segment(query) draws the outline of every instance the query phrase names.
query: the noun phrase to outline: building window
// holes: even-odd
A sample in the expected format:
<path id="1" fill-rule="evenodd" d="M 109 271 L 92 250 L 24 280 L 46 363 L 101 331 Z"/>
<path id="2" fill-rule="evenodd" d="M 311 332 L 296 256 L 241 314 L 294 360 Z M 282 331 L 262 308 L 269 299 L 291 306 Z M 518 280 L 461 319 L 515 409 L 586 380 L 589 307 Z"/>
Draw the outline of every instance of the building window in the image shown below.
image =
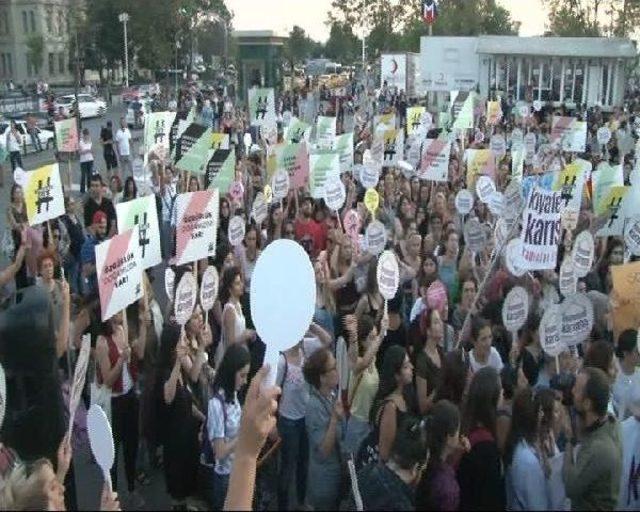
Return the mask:
<path id="1" fill-rule="evenodd" d="M 30 32 L 29 31 L 28 23 L 27 12 L 26 11 L 22 11 L 23 30 L 26 33 Z"/>
<path id="2" fill-rule="evenodd" d="M 12 66 L 12 55 L 11 53 L 7 53 L 7 67 L 8 73 L 7 73 L 10 77 L 13 73 Z"/>
<path id="3" fill-rule="evenodd" d="M 27 74 L 30 78 L 32 75 L 32 65 L 31 61 L 29 57 L 29 54 L 25 54 L 26 66 L 27 70 Z"/>
<path id="4" fill-rule="evenodd" d="M 64 22 L 63 18 L 63 14 L 62 10 L 59 10 L 57 16 L 57 31 L 58 35 L 63 35 L 63 26 Z"/>
<path id="5" fill-rule="evenodd" d="M 4 53 L 0 54 L 0 76 L 6 76 L 6 57 Z"/>
<path id="6" fill-rule="evenodd" d="M 58 56 L 58 69 L 60 74 L 65 74 L 65 62 L 64 53 L 60 53 Z"/>
<path id="7" fill-rule="evenodd" d="M 53 53 L 49 53 L 48 56 L 48 61 L 49 75 L 54 77 L 55 73 L 55 57 Z"/>
<path id="8" fill-rule="evenodd" d="M 47 30 L 48 34 L 52 34 L 53 30 L 53 13 L 51 8 L 47 8 L 46 11 L 46 22 Z"/>
<path id="9" fill-rule="evenodd" d="M 30 22 L 31 30 L 32 32 L 36 32 L 36 24 L 35 15 L 34 11 L 30 11 Z"/>

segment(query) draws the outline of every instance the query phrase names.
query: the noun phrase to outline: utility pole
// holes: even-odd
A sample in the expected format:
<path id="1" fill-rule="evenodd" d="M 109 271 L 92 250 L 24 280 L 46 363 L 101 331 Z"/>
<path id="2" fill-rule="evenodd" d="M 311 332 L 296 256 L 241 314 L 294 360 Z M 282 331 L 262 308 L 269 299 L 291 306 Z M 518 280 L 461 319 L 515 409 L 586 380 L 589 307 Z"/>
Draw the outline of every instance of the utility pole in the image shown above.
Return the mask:
<path id="1" fill-rule="evenodd" d="M 180 41 L 176 39 L 176 43 L 175 44 L 176 48 L 175 59 L 175 89 L 176 101 L 177 103 L 179 98 L 178 91 L 178 52 L 181 47 Z"/>
<path id="2" fill-rule="evenodd" d="M 74 41 L 75 45 L 74 72 L 75 75 L 74 86 L 75 114 L 78 137 L 81 133 L 82 124 L 78 97 L 80 81 L 80 70 L 79 61 L 80 55 L 78 31 L 79 11 L 79 2 L 75 0 L 74 19 Z"/>
<path id="3" fill-rule="evenodd" d="M 125 87 L 129 89 L 129 78 L 128 55 L 128 48 L 127 25 L 128 20 L 129 22 L 129 17 L 128 13 L 124 12 L 119 15 L 118 20 L 123 23 L 124 39 L 124 52 L 125 74 Z"/>

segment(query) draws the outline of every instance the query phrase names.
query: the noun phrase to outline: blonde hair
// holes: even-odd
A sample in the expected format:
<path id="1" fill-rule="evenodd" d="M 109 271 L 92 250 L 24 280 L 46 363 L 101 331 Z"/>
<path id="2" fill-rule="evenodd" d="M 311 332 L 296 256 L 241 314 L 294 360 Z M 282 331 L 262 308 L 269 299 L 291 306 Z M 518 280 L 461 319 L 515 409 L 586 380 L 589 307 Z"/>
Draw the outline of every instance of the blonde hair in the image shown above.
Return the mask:
<path id="1" fill-rule="evenodd" d="M 32 463 L 18 462 L 8 475 L 0 482 L 0 510 L 46 510 L 48 507 L 48 498 L 41 469 L 48 465 L 53 470 L 50 462 L 46 459 L 39 459 Z"/>

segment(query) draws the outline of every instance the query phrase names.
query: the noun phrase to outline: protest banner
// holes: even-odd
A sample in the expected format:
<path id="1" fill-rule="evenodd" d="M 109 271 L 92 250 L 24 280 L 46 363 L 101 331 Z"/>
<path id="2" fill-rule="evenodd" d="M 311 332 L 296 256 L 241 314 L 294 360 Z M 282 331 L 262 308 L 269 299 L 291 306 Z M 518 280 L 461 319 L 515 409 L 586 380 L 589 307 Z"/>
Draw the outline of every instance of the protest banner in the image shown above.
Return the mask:
<path id="1" fill-rule="evenodd" d="M 382 222 L 375 220 L 367 225 L 365 232 L 366 249 L 370 254 L 377 255 L 384 251 L 387 241 L 387 234 L 385 226 Z"/>
<path id="2" fill-rule="evenodd" d="M 378 129 L 374 135 L 374 141 L 372 144 L 372 153 L 382 153 L 382 167 L 388 167 L 396 166 L 399 161 L 403 159 L 404 149 L 404 132 L 400 129 Z"/>
<path id="3" fill-rule="evenodd" d="M 205 174 L 209 158 L 213 153 L 211 149 L 211 130 L 207 129 L 187 151 L 182 150 L 181 157 L 176 163 L 176 168 L 180 170 L 197 174 Z"/>
<path id="4" fill-rule="evenodd" d="M 497 191 L 496 186 L 492 178 L 488 176 L 479 176 L 476 182 L 476 194 L 479 200 L 483 203 L 488 204 L 491 196 Z"/>
<path id="5" fill-rule="evenodd" d="M 212 132 L 211 135 L 211 149 L 218 150 L 222 149 L 226 150 L 230 149 L 230 137 L 228 133 L 220 133 Z"/>
<path id="6" fill-rule="evenodd" d="M 70 442 L 77 409 L 80 402 L 81 395 L 85 384 L 91 346 L 91 338 L 90 334 L 82 335 L 81 346 L 76 364 L 69 394 L 69 424 L 67 437 Z"/>
<path id="7" fill-rule="evenodd" d="M 560 232 L 562 203 L 561 194 L 557 192 L 550 192 L 537 187 L 532 192 L 526 203 L 523 213 L 523 225 L 521 237 L 523 252 L 522 264 L 528 270 L 544 270 L 556 268 L 558 246 L 560 239 Z"/>
<path id="8" fill-rule="evenodd" d="M 339 154 L 340 162 L 340 169 L 341 173 L 347 172 L 352 168 L 354 161 L 354 133 L 352 132 L 336 136 L 333 150 Z"/>
<path id="9" fill-rule="evenodd" d="M 640 256 L 640 216 L 630 217 L 626 224 L 624 234 L 625 243 L 631 254 L 636 256 Z"/>
<path id="10" fill-rule="evenodd" d="M 305 141 L 297 144 L 280 144 L 274 147 L 276 169 L 283 170 L 287 172 L 289 176 L 291 186 L 296 189 L 300 188 L 307 187 L 309 179 L 309 160 L 308 147 Z M 272 173 L 267 172 L 267 175 L 270 179 Z"/>
<path id="11" fill-rule="evenodd" d="M 316 127 L 316 142 L 319 149 L 332 151 L 334 148 L 336 133 L 336 118 L 332 117 L 318 116 Z"/>
<path id="12" fill-rule="evenodd" d="M 457 194 L 455 198 L 455 204 L 457 212 L 461 215 L 466 215 L 470 213 L 473 208 L 474 204 L 474 199 L 473 195 L 470 191 L 466 189 L 461 189 Z"/>
<path id="13" fill-rule="evenodd" d="M 550 138 L 551 143 L 557 144 L 561 144 L 563 151 L 581 153 L 585 151 L 586 147 L 587 123 L 579 120 L 575 117 L 553 116 L 551 133 Z"/>
<path id="14" fill-rule="evenodd" d="M 285 142 L 297 144 L 303 142 L 303 141 L 309 144 L 311 137 L 311 125 L 293 117 L 290 124 L 287 128 L 284 138 Z"/>
<path id="15" fill-rule="evenodd" d="M 515 334 L 526 322 L 529 312 L 529 296 L 526 290 L 520 286 L 516 286 L 508 293 L 503 304 L 502 313 L 503 324 L 508 331 Z"/>
<path id="16" fill-rule="evenodd" d="M 143 273 L 142 260 L 140 252 L 138 225 L 120 234 L 115 235 L 110 239 L 98 244 L 95 248 L 97 274 L 102 320 L 105 321 L 142 297 L 143 293 L 142 277 Z"/>
<path id="17" fill-rule="evenodd" d="M 56 139 L 56 145 L 59 152 L 73 153 L 77 151 L 79 146 L 79 136 L 77 127 L 76 118 L 72 117 L 73 118 L 66 119 L 59 121 L 54 121 L 54 127 Z"/>
<path id="18" fill-rule="evenodd" d="M 163 148 L 168 153 L 170 150 L 170 131 L 176 116 L 176 112 L 150 112 L 145 115 L 144 121 L 143 144 L 146 159 L 149 152 L 160 153 Z"/>
<path id="19" fill-rule="evenodd" d="M 310 154 L 310 175 L 309 186 L 311 196 L 315 199 L 319 199 L 323 198 L 325 182 L 329 176 L 340 176 L 340 165 L 338 153 L 326 153 L 324 154 Z"/>
<path id="20" fill-rule="evenodd" d="M 613 265 L 610 267 L 612 277 L 614 306 L 612 310 L 614 331 L 614 339 L 618 339 L 620 333 L 627 329 L 637 329 L 640 324 L 640 262 L 635 262 L 622 265 Z"/>
<path id="21" fill-rule="evenodd" d="M 574 346 L 586 340 L 592 331 L 594 319 L 594 310 L 592 302 L 586 294 L 580 293 L 568 295 L 560 305 L 561 323 L 560 340 L 563 345 L 570 347 Z"/>
<path id="22" fill-rule="evenodd" d="M 60 176 L 59 165 L 55 163 L 40 167 L 32 171 L 25 173 L 24 178 L 23 190 L 27 216 L 28 221 L 31 226 L 37 225 L 65 214 L 63 189 Z"/>
<path id="23" fill-rule="evenodd" d="M 601 162 L 591 176 L 591 184 L 593 192 L 592 202 L 595 214 L 601 214 L 605 205 L 604 200 L 609 191 L 612 187 L 623 186 L 624 182 L 623 170 L 621 165 L 611 165 L 607 162 Z"/>
<path id="24" fill-rule="evenodd" d="M 267 217 L 268 213 L 268 206 L 263 192 L 258 192 L 255 197 L 252 207 L 252 217 L 258 225 L 262 224 Z"/>
<path id="25" fill-rule="evenodd" d="M 561 338 L 561 323 L 562 319 L 560 305 L 554 304 L 545 309 L 545 310 L 539 326 L 539 333 L 540 343 L 542 348 L 546 354 L 552 357 L 556 357 L 565 350 L 565 346 Z M 556 358 L 556 364 L 559 368 L 559 364 Z"/>
<path id="26" fill-rule="evenodd" d="M 397 119 L 395 113 L 388 113 L 386 114 L 375 115 L 373 119 L 373 124 L 374 132 L 380 129 L 384 130 L 395 129 L 397 125 Z"/>
<path id="27" fill-rule="evenodd" d="M 181 265 L 211 256 L 215 256 L 219 208 L 219 194 L 217 189 L 208 190 L 177 195 L 176 204 L 177 219 L 176 226 L 176 264 Z"/>
<path id="28" fill-rule="evenodd" d="M 201 138 L 209 129 L 197 124 L 189 124 L 177 140 L 175 150 L 174 161 L 177 162 L 181 160 Z M 210 135 L 207 140 L 201 141 L 203 145 L 206 145 L 208 151 L 210 148 Z"/>
<path id="29" fill-rule="evenodd" d="M 143 270 L 155 266 L 162 262 L 160 236 L 155 195 L 150 195 L 137 198 L 133 200 L 119 203 L 116 206 L 118 232 L 122 233 L 138 225 L 139 244 Z"/>
<path id="30" fill-rule="evenodd" d="M 475 93 L 472 91 L 462 91 L 454 97 L 452 94 L 452 113 L 454 120 L 452 127 L 454 131 L 457 130 L 473 129 L 474 113 Z"/>
<path id="31" fill-rule="evenodd" d="M 176 295 L 173 301 L 174 311 L 174 316 L 176 323 L 184 329 L 184 327 L 190 319 L 196 304 L 198 287 L 196 279 L 192 272 L 185 272 L 181 278 L 176 289 Z"/>
<path id="32" fill-rule="evenodd" d="M 504 136 L 501 134 L 494 134 L 491 138 L 489 144 L 491 150 L 496 158 L 496 159 L 500 159 L 505 156 L 506 152 L 506 142 Z"/>
<path id="33" fill-rule="evenodd" d="M 575 161 L 567 165 L 558 175 L 554 182 L 553 189 L 555 191 L 561 192 L 561 196 L 563 201 L 563 211 L 569 210 L 575 212 L 579 212 L 581 208 L 582 198 L 587 175 L 591 167 L 591 163 L 577 158 Z"/>
<path id="34" fill-rule="evenodd" d="M 236 163 L 235 149 L 229 150 L 217 150 L 210 157 L 205 170 L 205 189 L 217 188 L 222 195 L 227 194 L 231 185 L 235 178 L 235 167 Z"/>
<path id="35" fill-rule="evenodd" d="M 251 126 L 257 126 L 259 127 L 276 125 L 275 100 L 274 88 L 259 88 L 255 87 L 248 90 L 249 119 Z"/>
<path id="36" fill-rule="evenodd" d="M 464 156 L 467 166 L 467 181 L 469 186 L 472 186 L 477 178 L 482 175 L 488 176 L 494 179 L 496 170 L 495 156 L 490 149 L 466 149 Z"/>
<path id="37" fill-rule="evenodd" d="M 325 183 L 325 188 L 323 198 L 328 208 L 333 211 L 337 211 L 343 206 L 346 199 L 346 190 L 341 178 L 338 176 L 329 176 Z"/>
<path id="38" fill-rule="evenodd" d="M 236 215 L 229 220 L 228 227 L 228 240 L 232 247 L 236 247 L 240 245 L 244 240 L 246 225 L 244 218 L 240 215 Z"/>
<path id="39" fill-rule="evenodd" d="M 416 106 L 407 108 L 407 127 L 407 135 L 410 136 L 421 126 L 423 125 L 423 115 L 426 111 L 426 108 L 423 106 Z"/>
<path id="40" fill-rule="evenodd" d="M 616 186 L 609 189 L 609 193 L 605 197 L 597 210 L 600 215 L 605 218 L 605 223 L 603 227 L 597 231 L 596 237 L 622 236 L 625 222 L 624 208 L 623 204 L 631 187 L 623 186 Z"/>
<path id="41" fill-rule="evenodd" d="M 451 147 L 451 143 L 445 140 L 437 139 L 426 139 L 423 144 L 422 149 L 422 156 L 417 174 L 418 178 L 424 180 L 428 180 L 440 182 L 446 182 L 448 179 L 448 171 Z"/>

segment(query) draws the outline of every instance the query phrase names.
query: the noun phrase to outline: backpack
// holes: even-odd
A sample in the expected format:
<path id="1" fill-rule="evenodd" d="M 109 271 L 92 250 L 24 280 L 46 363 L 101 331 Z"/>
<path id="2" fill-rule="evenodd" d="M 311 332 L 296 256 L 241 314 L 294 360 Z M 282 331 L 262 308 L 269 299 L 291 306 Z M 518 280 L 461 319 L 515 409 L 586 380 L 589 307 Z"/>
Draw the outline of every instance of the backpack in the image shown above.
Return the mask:
<path id="1" fill-rule="evenodd" d="M 201 452 L 201 458 L 204 465 L 212 467 L 215 466 L 216 460 L 212 445 L 209 439 L 207 427 L 207 419 L 203 424 Z M 227 413 L 222 395 L 219 393 L 214 395 L 211 399 L 219 401 L 222 409 L 225 435 L 226 433 Z"/>

